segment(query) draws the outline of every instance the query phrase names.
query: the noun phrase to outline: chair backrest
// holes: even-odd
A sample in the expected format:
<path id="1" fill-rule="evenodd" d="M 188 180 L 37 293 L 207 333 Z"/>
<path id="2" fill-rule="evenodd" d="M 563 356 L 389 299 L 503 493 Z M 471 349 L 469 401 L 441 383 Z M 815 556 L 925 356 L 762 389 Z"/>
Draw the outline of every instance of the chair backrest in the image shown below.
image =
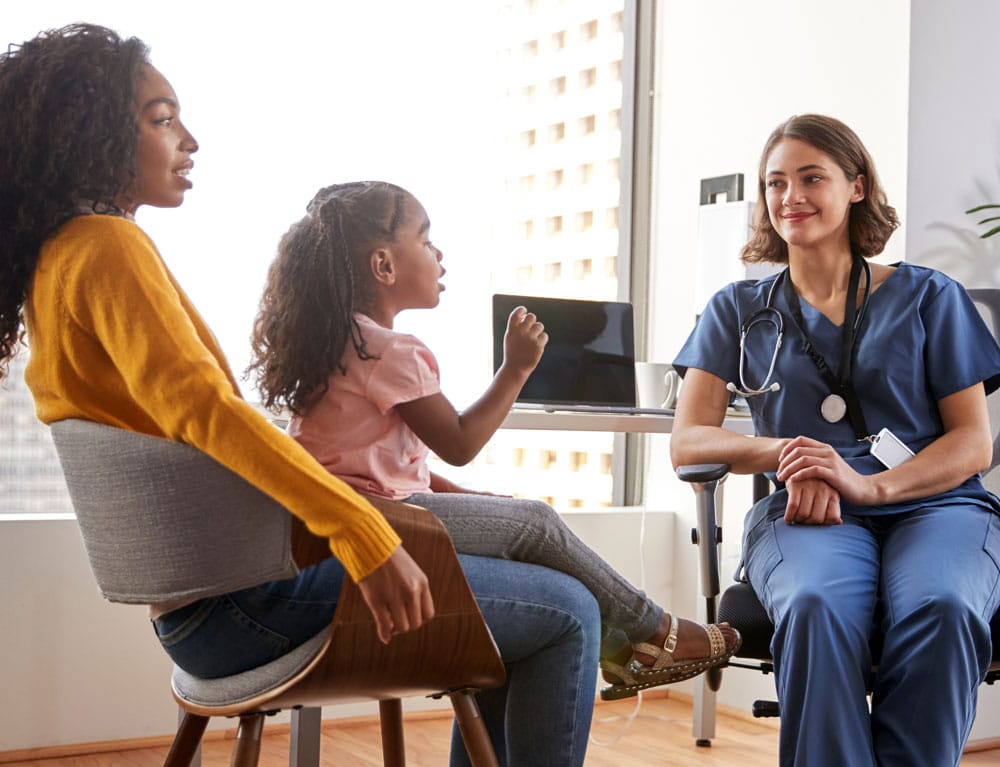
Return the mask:
<path id="1" fill-rule="evenodd" d="M 1000 389 L 988 396 L 987 401 L 992 431 L 994 436 L 993 451 L 993 458 L 989 469 L 983 473 L 983 482 L 987 489 L 1000 496 Z M 983 318 L 995 337 L 1000 341 L 1000 289 L 990 288 L 968 289 L 969 296 L 973 299 Z"/>
<path id="2" fill-rule="evenodd" d="M 297 571 L 290 549 L 291 515 L 277 502 L 199 450 L 180 443 L 78 419 L 71 419 L 53 423 L 51 430 L 95 578 L 104 597 L 112 601 L 147 604 L 212 596 L 295 575 Z"/>

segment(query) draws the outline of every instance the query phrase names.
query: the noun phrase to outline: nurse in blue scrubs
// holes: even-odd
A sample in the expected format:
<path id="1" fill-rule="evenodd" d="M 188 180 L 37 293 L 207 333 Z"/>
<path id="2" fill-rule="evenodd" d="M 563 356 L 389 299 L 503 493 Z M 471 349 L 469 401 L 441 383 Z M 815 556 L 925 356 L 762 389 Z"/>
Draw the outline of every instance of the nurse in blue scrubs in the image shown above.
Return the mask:
<path id="1" fill-rule="evenodd" d="M 750 509 L 744 530 L 744 572 L 776 625 L 772 649 L 781 714 L 780 763 L 795 766 L 957 765 L 975 715 L 978 688 L 991 659 L 989 620 L 1000 603 L 1000 501 L 983 487 L 978 474 L 990 465 L 993 448 L 985 395 L 1000 386 L 1000 349 L 963 288 L 939 271 L 904 263 L 889 266 L 871 262 L 898 224 L 866 149 L 850 127 L 824 115 L 801 115 L 780 124 L 767 141 L 759 168 L 759 198 L 752 237 L 742 252 L 744 261 L 788 264 L 776 277 L 730 284 L 712 298 L 674 363 L 685 379 L 670 443 L 673 464 L 729 463 L 735 473 L 768 473 L 780 489 Z M 747 398 L 758 437 L 750 439 L 720 428 L 733 391 Z M 872 660 L 868 643 L 874 629 L 885 636 L 869 710 L 866 694 Z"/>

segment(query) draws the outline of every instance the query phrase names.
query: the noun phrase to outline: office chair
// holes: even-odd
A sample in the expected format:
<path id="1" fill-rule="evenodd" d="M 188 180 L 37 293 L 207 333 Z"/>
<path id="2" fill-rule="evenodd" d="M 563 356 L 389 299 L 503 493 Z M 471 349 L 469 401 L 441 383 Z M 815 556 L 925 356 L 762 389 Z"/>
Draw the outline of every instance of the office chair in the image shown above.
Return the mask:
<path id="1" fill-rule="evenodd" d="M 506 673 L 495 644 L 464 577 L 451 541 L 439 520 L 424 509 L 402 503 L 371 499 L 400 535 L 407 550 L 428 576 L 436 609 L 435 617 L 420 629 L 396 637 L 388 646 L 378 640 L 373 620 L 355 583 L 346 576 L 331 626 L 278 660 L 236 675 L 206 681 L 174 667 L 172 692 L 184 714 L 165 764 L 169 767 L 184 767 L 199 759 L 199 742 L 211 716 L 240 717 L 232 765 L 254 767 L 258 762 L 264 716 L 292 708 L 291 765 L 319 765 L 320 707 L 324 704 L 379 700 L 384 765 L 405 765 L 400 698 L 418 695 L 450 698 L 470 760 L 476 765 L 495 766 L 498 762 L 474 698 L 475 690 L 503 685 Z M 194 448 L 174 442 L 76 419 L 53 423 L 52 432 L 93 572 L 103 596 L 111 601 L 145 604 L 215 595 L 294 575 L 296 571 L 331 555 L 326 541 L 314 536 L 285 509 L 237 475 Z"/>
<path id="2" fill-rule="evenodd" d="M 750 584 L 741 582 L 730 585 L 720 597 L 720 544 L 722 540 L 721 514 L 717 513 L 719 492 L 729 470 L 726 464 L 704 464 L 678 467 L 677 477 L 692 484 L 696 496 L 697 526 L 692 531 L 692 540 L 699 548 L 700 580 L 708 621 L 727 621 L 741 632 L 743 642 L 737 659 L 732 659 L 724 666 L 746 668 L 768 674 L 774 670 L 770 648 L 774 627 Z M 708 670 L 696 695 L 693 730 L 697 745 L 709 746 L 714 733 L 715 711 L 714 693 L 721 687 L 722 666 Z M 983 484 L 993 493 L 1000 495 L 1000 389 L 987 398 L 994 440 L 992 465 L 983 473 Z M 995 337 L 1000 338 L 1000 289 L 969 289 L 969 293 Z M 1000 611 L 991 619 L 992 661 L 984 682 L 992 684 L 1000 678 Z M 757 700 L 753 703 L 752 712 L 755 717 L 779 716 L 778 702 Z M 758 501 L 771 492 L 771 484 L 762 474 L 753 477 L 753 501 Z M 880 636 L 872 637 L 873 657 L 877 658 L 880 650 Z"/>

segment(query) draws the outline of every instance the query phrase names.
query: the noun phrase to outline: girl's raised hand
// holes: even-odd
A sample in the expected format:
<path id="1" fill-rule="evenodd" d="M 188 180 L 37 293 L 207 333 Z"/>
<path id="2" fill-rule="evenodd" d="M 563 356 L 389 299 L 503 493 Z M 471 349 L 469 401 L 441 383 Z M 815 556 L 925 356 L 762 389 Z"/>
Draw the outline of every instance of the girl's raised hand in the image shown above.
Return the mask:
<path id="1" fill-rule="evenodd" d="M 534 314 L 530 312 L 523 306 L 518 306 L 510 313 L 504 340 L 504 357 L 503 364 L 527 375 L 535 368 L 541 357 L 548 338 L 543 325 Z"/>

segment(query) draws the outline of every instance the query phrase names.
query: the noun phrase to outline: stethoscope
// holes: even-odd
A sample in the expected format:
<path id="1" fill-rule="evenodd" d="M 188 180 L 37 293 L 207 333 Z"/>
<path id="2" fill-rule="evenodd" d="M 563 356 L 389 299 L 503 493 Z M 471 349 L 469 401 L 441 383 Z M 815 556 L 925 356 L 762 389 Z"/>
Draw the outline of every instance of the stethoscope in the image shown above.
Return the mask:
<path id="1" fill-rule="evenodd" d="M 733 382 L 726 383 L 727 390 L 745 398 L 771 392 L 778 392 L 781 387 L 779 383 L 770 381 L 775 367 L 777 356 L 782 344 L 784 329 L 783 314 L 773 306 L 773 298 L 775 290 L 788 271 L 787 266 L 774 280 L 768 294 L 764 307 L 751 314 L 741 326 L 740 337 L 739 377 L 740 388 Z M 759 388 L 752 388 L 746 382 L 744 370 L 745 362 L 745 344 L 750 331 L 754 326 L 763 323 L 772 324 L 776 331 L 776 339 L 769 367 Z"/>
<path id="2" fill-rule="evenodd" d="M 773 306 L 773 297 L 780 283 L 787 279 L 787 267 L 773 280 L 764 307 L 752 313 L 742 324 L 740 332 L 739 387 L 733 382 L 726 383 L 727 390 L 746 398 L 780 390 L 780 383 L 771 381 L 784 334 L 784 319 L 782 313 Z M 745 380 L 745 350 L 746 340 L 752 328 L 759 324 L 769 324 L 775 327 L 776 335 L 774 349 L 766 375 L 758 387 L 751 387 Z M 846 359 L 850 359 L 854 340 L 867 309 L 871 293 L 871 267 L 865 259 L 856 256 L 855 264 L 860 263 L 866 274 L 865 290 L 861 307 L 855 315 L 852 311 L 845 311 L 845 322 L 854 314 L 851 328 L 845 342 L 849 349 Z M 832 393 L 823 403 L 823 416 L 829 421 L 833 422 L 842 419 L 847 409 L 842 396 Z M 796 300 L 793 309 L 796 321 L 806 338 L 807 345 L 811 347 L 803 327 Z M 849 305 L 854 299 L 855 292 L 849 289 L 846 301 Z M 856 287 L 857 283 L 856 276 L 852 281 Z M 789 284 L 789 291 L 794 291 Z"/>

